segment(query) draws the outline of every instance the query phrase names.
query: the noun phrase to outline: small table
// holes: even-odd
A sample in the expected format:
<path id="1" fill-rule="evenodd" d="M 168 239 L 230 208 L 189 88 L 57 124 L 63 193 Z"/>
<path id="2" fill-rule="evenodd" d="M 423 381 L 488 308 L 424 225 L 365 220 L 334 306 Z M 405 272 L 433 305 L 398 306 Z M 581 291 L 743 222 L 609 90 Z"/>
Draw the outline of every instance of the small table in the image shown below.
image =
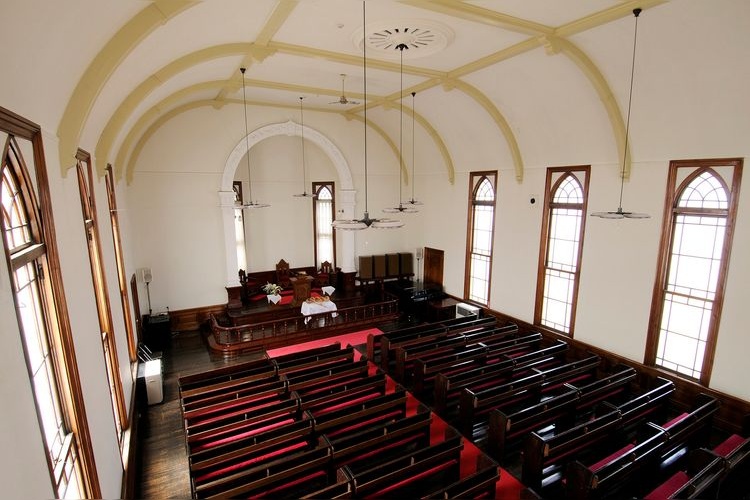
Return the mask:
<path id="1" fill-rule="evenodd" d="M 307 275 L 299 275 L 296 277 L 289 278 L 293 286 L 293 297 L 292 306 L 298 306 L 304 303 L 311 295 L 311 285 L 313 278 Z"/>

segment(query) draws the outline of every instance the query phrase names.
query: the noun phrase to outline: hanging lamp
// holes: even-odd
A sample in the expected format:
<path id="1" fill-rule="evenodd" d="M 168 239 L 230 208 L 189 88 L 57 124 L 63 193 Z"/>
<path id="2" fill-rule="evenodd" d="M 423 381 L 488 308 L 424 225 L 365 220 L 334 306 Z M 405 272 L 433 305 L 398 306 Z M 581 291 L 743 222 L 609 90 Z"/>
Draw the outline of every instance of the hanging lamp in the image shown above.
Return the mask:
<path id="1" fill-rule="evenodd" d="M 412 184 L 412 193 L 411 198 L 406 203 L 410 205 L 415 206 L 424 204 L 415 198 L 415 147 L 415 96 L 416 92 L 411 92 L 412 100 L 412 174 L 411 178 Z"/>
<path id="2" fill-rule="evenodd" d="M 400 104 L 399 119 L 399 163 L 397 179 L 398 179 L 399 191 L 399 203 L 397 207 L 387 208 L 383 209 L 383 212 L 388 213 L 414 213 L 419 211 L 411 206 L 405 206 L 402 201 L 401 165 L 403 165 L 403 51 L 409 48 L 405 43 L 399 43 L 396 48 L 400 51 L 400 91 L 399 100 Z"/>
<path id="3" fill-rule="evenodd" d="M 598 212 L 594 212 L 589 215 L 596 217 L 607 219 L 621 219 L 625 218 L 634 219 L 639 219 L 650 218 L 650 214 L 634 212 L 627 212 L 622 209 L 622 200 L 624 187 L 625 173 L 629 142 L 629 130 L 632 100 L 637 38 L 638 18 L 642 10 L 641 8 L 635 8 L 633 12 L 635 19 L 633 50 L 631 66 L 630 87 L 629 92 L 624 145 L 622 168 L 620 173 L 621 183 L 618 207 L 616 211 Z"/>
<path id="4" fill-rule="evenodd" d="M 265 208 L 270 206 L 269 204 L 261 203 L 252 200 L 251 176 L 250 167 L 250 161 L 249 154 L 250 156 L 249 137 L 247 115 L 246 93 L 245 88 L 245 74 L 246 68 L 242 67 L 240 69 L 242 76 L 244 121 L 245 129 L 246 155 L 246 163 L 248 175 L 248 201 L 243 203 L 242 208 L 247 209 Z"/>
<path id="5" fill-rule="evenodd" d="M 382 229 L 389 229 L 398 228 L 403 226 L 403 222 L 397 220 L 384 218 L 378 219 L 370 218 L 368 210 L 368 190 L 367 137 L 367 69 L 366 48 L 367 44 L 366 35 L 366 2 L 363 0 L 362 4 L 363 20 L 363 83 L 364 105 L 364 164 L 365 208 L 363 218 L 359 219 L 341 219 L 333 221 L 332 227 L 337 230 L 354 231 L 366 229 L 370 227 Z"/>
<path id="6" fill-rule="evenodd" d="M 315 194 L 306 192 L 306 187 L 307 183 L 306 174 L 305 150 L 304 129 L 303 106 L 303 99 L 305 99 L 301 96 L 299 97 L 300 105 L 300 113 L 301 135 L 302 157 L 303 183 L 303 193 L 292 195 L 295 197 L 310 198 L 314 198 L 317 196 Z"/>

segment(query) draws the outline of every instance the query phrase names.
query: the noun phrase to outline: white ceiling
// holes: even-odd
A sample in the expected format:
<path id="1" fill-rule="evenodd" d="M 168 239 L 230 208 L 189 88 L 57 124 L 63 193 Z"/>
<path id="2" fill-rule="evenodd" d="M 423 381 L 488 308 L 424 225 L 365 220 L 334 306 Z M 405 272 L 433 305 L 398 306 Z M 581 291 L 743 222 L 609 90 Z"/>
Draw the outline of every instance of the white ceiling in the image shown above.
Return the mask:
<path id="1" fill-rule="evenodd" d="M 359 0 L 206 0 L 202 1 L 90 0 L 2 0 L 4 28 L 0 34 L 0 58 L 9 74 L 0 85 L 0 103 L 62 135 L 67 131 L 78 144 L 94 150 L 109 133 L 108 162 L 114 158 L 131 128 L 188 103 L 205 100 L 220 104 L 242 100 L 239 67 L 247 66 L 247 100 L 272 107 L 298 107 L 300 95 L 305 97 L 305 106 L 318 111 L 362 113 L 364 106 L 333 104 L 341 94 L 341 73 L 346 75 L 346 93 L 348 98 L 364 102 L 363 55 L 360 45 L 363 31 L 363 3 Z M 470 97 L 451 95 L 456 107 L 481 115 L 483 124 L 494 111 L 507 120 L 528 160 L 533 157 L 531 131 L 564 144 L 570 113 L 598 131 L 609 155 L 615 142 L 613 121 L 602 103 L 602 92 L 613 94 L 622 118 L 628 90 L 634 25 L 633 8 L 642 5 L 639 67 L 664 67 L 647 44 L 663 44 L 660 33 L 669 36 L 678 29 L 669 23 L 672 18 L 697 29 L 709 8 L 702 1 L 542 0 L 483 0 L 479 1 L 423 0 L 368 0 L 365 31 L 423 25 L 445 30 L 448 45 L 433 53 L 410 49 L 403 52 L 403 91 L 410 106 L 412 88 L 419 92 L 419 111 L 436 126 L 455 115 L 444 105 L 450 79 L 471 85 L 477 92 Z M 401 92 L 400 51 L 386 52 L 367 46 L 367 100 L 374 108 L 385 99 L 395 99 Z M 175 5 L 183 8 L 156 21 L 138 18 L 154 11 L 170 12 Z M 745 0 L 721 0 L 739 13 L 749 12 Z M 570 55 L 573 48 L 581 53 L 589 66 L 583 66 Z M 176 72 L 162 73 L 182 59 L 187 62 Z M 573 45 L 560 53 L 555 41 L 559 39 Z M 591 74 L 600 79 L 603 90 L 595 90 Z M 149 91 L 138 94 L 139 85 L 153 83 Z M 445 122 L 441 134 L 448 135 L 452 125 Z M 213 56 L 200 56 L 204 50 L 215 50 Z M 258 51 L 268 50 L 267 57 L 257 57 Z M 729 13 L 723 21 L 741 17 Z M 120 122 L 112 122 L 118 109 Z M 67 108 L 72 99 L 76 109 Z"/>

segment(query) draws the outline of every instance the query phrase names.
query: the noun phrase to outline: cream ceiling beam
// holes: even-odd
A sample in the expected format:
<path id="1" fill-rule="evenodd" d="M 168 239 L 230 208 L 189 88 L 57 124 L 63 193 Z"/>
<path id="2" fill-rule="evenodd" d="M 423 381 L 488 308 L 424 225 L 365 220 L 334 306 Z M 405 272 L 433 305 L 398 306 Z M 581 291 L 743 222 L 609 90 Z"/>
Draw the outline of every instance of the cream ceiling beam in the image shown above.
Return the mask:
<path id="1" fill-rule="evenodd" d="M 445 85 L 448 85 L 457 88 L 479 102 L 487 111 L 503 134 L 507 143 L 514 165 L 517 182 L 521 183 L 523 181 L 524 169 L 523 161 L 519 146 L 511 127 L 503 115 L 489 98 L 477 88 L 467 83 L 460 80 L 452 80 Z"/>
<path id="2" fill-rule="evenodd" d="M 249 67 L 256 62 L 262 62 L 269 55 L 276 51 L 272 49 L 268 49 L 267 45 L 285 22 L 298 4 L 298 0 L 278 0 L 276 6 L 255 40 L 254 45 L 256 49 L 251 51 L 244 57 L 240 67 Z M 232 86 L 222 89 L 217 96 L 218 101 L 222 99 L 232 90 Z"/>
<path id="3" fill-rule="evenodd" d="M 110 156 L 112 145 L 128 119 L 141 102 L 162 84 L 181 72 L 203 62 L 233 55 L 246 53 L 251 50 L 252 43 L 237 43 L 211 47 L 194 52 L 169 63 L 153 74 L 140 84 L 125 98 L 112 115 L 102 131 L 95 150 L 97 170 L 101 176 L 108 163 L 111 163 Z M 115 163 L 115 170 L 120 179 L 119 166 Z"/>
<path id="4" fill-rule="evenodd" d="M 281 53 L 318 59 L 322 59 L 334 62 L 353 65 L 361 68 L 363 63 L 361 55 L 352 55 L 291 44 L 276 42 L 269 42 L 268 47 Z M 367 59 L 367 68 L 377 69 L 395 72 L 400 72 L 401 67 L 399 63 L 391 62 L 375 59 Z M 427 69 L 411 66 L 404 66 L 404 73 L 431 78 L 439 78 L 445 76 L 445 72 Z"/>
<path id="5" fill-rule="evenodd" d="M 622 169 L 622 178 L 629 178 L 631 166 L 631 157 L 630 152 L 625 152 L 626 145 L 625 136 L 626 132 L 622 113 L 608 84 L 596 65 L 588 57 L 585 53 L 572 43 L 564 39 L 559 39 L 556 43 L 560 50 L 572 60 L 589 80 L 602 102 L 608 115 L 620 157 L 625 159 Z"/>
<path id="6" fill-rule="evenodd" d="M 119 165 L 127 165 L 125 174 L 128 185 L 132 182 L 136 162 L 143 148 L 153 134 L 165 123 L 179 114 L 194 109 L 207 106 L 220 107 L 230 102 L 243 103 L 239 101 L 228 101 L 218 102 L 213 99 L 208 100 L 204 99 L 175 106 L 175 103 L 185 99 L 195 92 L 202 89 L 201 85 L 209 87 L 219 87 L 226 83 L 222 81 L 215 81 L 186 88 L 165 99 L 145 112 L 131 129 L 120 148 L 115 162 Z M 401 157 L 396 146 L 383 129 L 369 119 L 367 125 L 381 135 L 386 143 L 390 146 L 397 158 Z M 297 107 L 290 105 L 270 105 L 264 102 L 247 101 L 248 105 L 281 107 L 286 108 Z M 364 120 L 358 115 L 340 112 L 328 111 L 328 112 L 346 115 L 347 119 L 351 118 L 359 120 Z M 401 158 L 401 168 L 408 180 L 408 171 Z M 172 108 L 164 114 L 162 110 Z"/>
<path id="7" fill-rule="evenodd" d="M 98 53 L 87 68 L 78 82 L 66 107 L 58 127 L 60 165 L 63 177 L 67 175 L 67 171 L 75 165 L 75 156 L 78 151 L 81 133 L 90 113 L 94 103 L 103 87 L 115 70 L 128 54 L 148 35 L 160 26 L 185 10 L 199 3 L 186 0 L 156 0 L 138 13 L 119 30 Z"/>
<path id="8" fill-rule="evenodd" d="M 487 9 L 464 2 L 458 2 L 454 0 L 400 0 L 401 3 L 462 19 L 498 27 L 504 29 L 528 35 L 552 34 L 554 30 L 550 27 Z"/>
<path id="9" fill-rule="evenodd" d="M 670 0 L 630 0 L 610 8 L 576 20 L 556 28 L 554 34 L 560 37 L 567 37 L 625 17 L 632 16 L 634 8 L 640 8 L 644 10 L 667 2 Z"/>

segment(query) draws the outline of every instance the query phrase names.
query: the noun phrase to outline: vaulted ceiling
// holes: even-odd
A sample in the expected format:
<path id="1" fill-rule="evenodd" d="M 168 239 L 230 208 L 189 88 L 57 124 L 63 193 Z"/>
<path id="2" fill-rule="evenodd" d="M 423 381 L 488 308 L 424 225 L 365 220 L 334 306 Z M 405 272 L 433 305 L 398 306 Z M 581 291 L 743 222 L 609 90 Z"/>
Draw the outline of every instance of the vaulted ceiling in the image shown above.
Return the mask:
<path id="1" fill-rule="evenodd" d="M 447 92 L 461 110 L 492 127 L 511 160 L 519 181 L 530 152 L 521 136 L 529 131 L 528 114 L 544 118 L 547 99 L 560 105 L 548 118 L 556 129 L 565 130 L 566 119 L 551 117 L 569 111 L 598 115 L 620 158 L 624 149 L 624 126 L 633 43 L 634 7 L 644 8 L 643 18 L 666 0 L 474 0 L 368 0 L 365 11 L 361 0 L 182 0 L 128 1 L 68 0 L 59 3 L 39 0 L 4 0 L 5 35 L 19 38 L 21 59 L 7 46 L 2 49 L 23 83 L 6 89 L 4 99 L 14 100 L 13 92 L 35 95 L 33 103 L 27 97 L 19 111 L 44 121 L 42 125 L 57 132 L 62 169 L 68 168 L 79 145 L 92 148 L 99 171 L 111 162 L 120 178 L 128 172 L 140 146 L 164 121 L 196 107 L 243 102 L 241 66 L 248 68 L 244 78 L 247 101 L 253 105 L 296 108 L 302 96 L 306 107 L 321 112 L 339 113 L 361 121 L 364 109 L 400 107 L 411 117 L 411 92 L 421 95 L 415 119 L 429 132 L 451 171 L 449 147 L 445 140 L 445 123 L 454 119 L 452 112 L 440 113 Z M 535 134 L 545 134 L 545 123 L 534 123 Z M 363 54 L 366 58 L 366 99 Z M 525 99 L 522 90 L 537 94 Z"/>

